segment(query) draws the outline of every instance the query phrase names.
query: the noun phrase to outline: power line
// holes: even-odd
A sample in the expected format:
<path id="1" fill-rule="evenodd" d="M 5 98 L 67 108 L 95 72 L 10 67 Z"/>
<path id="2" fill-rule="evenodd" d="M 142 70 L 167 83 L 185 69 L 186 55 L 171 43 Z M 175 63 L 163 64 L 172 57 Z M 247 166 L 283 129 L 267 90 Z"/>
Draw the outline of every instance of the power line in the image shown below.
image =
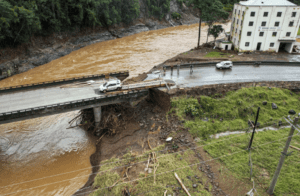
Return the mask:
<path id="1" fill-rule="evenodd" d="M 243 150 L 236 152 L 225 155 L 212 159 L 206 161 L 202 161 L 198 163 L 188 165 L 188 166 L 183 167 L 172 170 L 166 172 L 162 172 L 158 174 L 155 174 L 156 176 L 161 175 L 172 172 L 173 171 L 179 170 L 188 167 L 196 165 L 203 163 L 208 162 L 219 159 L 236 154 L 240 153 L 241 152 L 247 151 L 248 149 L 244 150 Z M 126 182 L 121 183 L 114 186 L 110 186 L 106 187 L 96 190 L 96 191 L 105 189 L 110 188 L 124 184 L 141 180 L 152 177 L 154 176 L 148 176 L 146 177 L 145 177 L 133 180 Z M 257 146 L 257 147 L 266 145 L 279 141 L 295 136 L 294 134 L 293 136 L 291 136 L 277 140 L 265 143 L 261 145 Z M 92 192 L 95 190 L 91 191 L 90 191 L 77 194 L 75 195 L 80 195 L 86 193 Z M 253 148 L 255 148 L 254 146 Z"/>
<path id="2" fill-rule="evenodd" d="M 146 161 L 142 161 L 132 164 L 130 164 L 124 165 L 107 170 L 99 172 L 92 173 L 87 175 L 79 176 L 81 177 L 76 177 L 60 181 L 58 181 L 51 183 L 46 184 L 34 187 L 26 189 L 20 190 L 19 191 L 6 194 L 5 195 L 21 192 L 28 190 L 32 190 L 33 189 L 50 185 L 62 182 L 68 181 L 70 180 L 79 178 L 92 175 L 93 174 L 98 174 L 110 171 L 117 169 L 122 168 L 125 166 L 133 166 L 142 163 L 147 162 L 147 159 Z M 220 142 L 228 140 L 242 135 L 236 135 L 238 136 L 228 138 L 224 140 L 222 140 L 215 142 L 204 145 L 199 146 L 191 148 L 190 148 L 183 150 L 171 153 L 162 156 L 156 157 L 159 158 L 182 152 L 188 151 L 189 150 L 193 150 L 201 147 L 211 145 Z M 81 190 L 83 190 L 82 188 Z"/>
<path id="3" fill-rule="evenodd" d="M 0 189 L 12 186 L 17 185 L 34 181 L 39 180 L 45 179 L 47 178 L 54 177 L 62 175 L 71 173 L 88 169 L 96 167 L 98 167 L 106 165 L 115 163 L 119 163 L 121 161 L 125 161 L 132 159 L 133 158 L 129 158 L 127 159 L 126 159 L 118 161 L 105 163 L 106 164 L 101 164 L 85 168 L 71 171 L 69 172 L 62 173 L 55 175 L 48 176 L 40 178 L 27 181 L 22 182 L 9 185 L 1 187 L 0 188 Z M 213 144 L 219 142 L 225 141 L 236 137 L 240 136 L 242 135 L 236 135 L 235 137 L 231 137 L 227 139 L 218 141 L 213 143 L 207 144 L 208 145 Z M 146 159 L 148 157 L 145 154 L 145 153 L 154 152 L 152 151 L 151 150 L 146 152 L 142 155 L 141 155 L 134 157 L 134 158 L 138 158 L 144 156 L 145 156 Z M 157 153 L 167 151 L 170 149 L 165 149 L 167 150 L 155 151 L 153 151 Z M 184 144 L 180 146 L 188 146 L 191 144 Z M 203 140 L 201 141 L 206 141 L 210 139 L 205 139 L 207 140 Z M 177 151 L 179 152 L 174 152 L 177 153 L 182 151 Z M 127 165 L 122 165 L 125 166 L 129 166 Z M 120 167 L 117 168 L 121 168 L 121 165 Z M 206 146 L 205 144 L 204 146 Z M 200 145 L 199 147 L 201 147 Z M 192 147 L 191 149 L 193 149 Z M 109 169 L 108 171 L 110 171 Z"/>
<path id="4" fill-rule="evenodd" d="M 54 184 L 61 182 L 69 181 L 70 180 L 79 178 L 92 175 L 93 174 L 97 174 L 113 170 L 120 168 L 122 168 L 125 166 L 132 166 L 136 165 L 140 163 L 146 162 L 148 161 L 143 161 L 139 162 L 132 164 L 123 165 L 118 167 L 103 171 L 99 172 L 92 173 L 88 175 L 84 175 L 79 177 L 72 178 L 64 180 L 46 184 L 34 187 L 27 189 L 19 190 L 19 191 L 6 194 L 6 195 L 15 193 L 22 192 L 28 190 L 30 190 L 41 187 Z M 37 179 L 13 184 L 2 187 L 0 187 L 0 188 L 4 188 L 9 187 L 15 185 L 22 184 L 28 182 L 30 182 L 41 179 L 58 176 L 69 173 L 73 173 L 73 172 L 91 168 L 93 167 L 102 166 L 101 163 L 100 165 L 94 166 L 87 168 L 76 170 L 69 172 L 64 173 L 50 176 Z M 218 141 L 204 145 L 199 146 L 192 148 L 191 148 L 184 150 L 179 151 L 162 156 L 156 158 L 159 158 L 182 152 L 184 152 L 188 150 L 192 150 L 205 146 L 211 145 L 216 143 L 225 141 L 236 137 L 243 136 L 241 135 L 237 135 L 234 137 L 229 137 L 229 138 L 224 140 Z M 118 161 L 114 162 L 103 164 L 103 165 L 120 162 L 121 161 Z M 162 152 L 167 150 L 163 150 L 161 151 L 155 151 L 158 152 Z M 85 189 L 89 187 L 84 188 Z M 142 156 L 144 156 L 143 154 Z M 126 160 L 128 160 L 127 158 Z M 81 190 L 83 190 L 82 188 Z"/>

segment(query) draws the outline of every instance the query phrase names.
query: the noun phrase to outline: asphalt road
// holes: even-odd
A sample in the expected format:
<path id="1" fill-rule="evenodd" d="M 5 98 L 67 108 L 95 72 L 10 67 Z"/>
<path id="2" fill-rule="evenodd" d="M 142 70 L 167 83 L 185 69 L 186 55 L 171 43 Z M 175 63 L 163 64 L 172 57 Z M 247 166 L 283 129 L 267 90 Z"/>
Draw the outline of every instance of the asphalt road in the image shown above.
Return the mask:
<path id="1" fill-rule="evenodd" d="M 192 87 L 212 84 L 225 83 L 250 82 L 273 81 L 300 81 L 300 67 L 294 66 L 261 66 L 257 67 L 251 66 L 233 66 L 233 69 L 224 69 L 220 70 L 213 67 L 204 67 L 194 68 L 193 72 L 194 73 L 190 74 L 190 69 L 180 69 L 179 76 L 177 73 L 177 69 L 173 69 L 173 75 L 171 75 L 171 71 L 167 71 L 165 76 L 163 76 L 163 79 L 171 79 L 176 82 L 179 87 Z M 147 79 L 151 79 L 156 77 L 160 74 L 150 74 Z"/>
<path id="2" fill-rule="evenodd" d="M 170 71 L 167 71 L 163 79 L 170 79 L 176 82 L 179 87 L 192 87 L 211 84 L 225 83 L 246 82 L 275 81 L 300 81 L 300 67 L 294 66 L 262 66 L 258 67 L 250 66 L 234 66 L 232 70 L 228 69 L 218 70 L 214 67 L 204 67 L 194 68 L 192 75 L 189 69 L 180 69 L 179 76 L 175 68 L 172 76 Z M 104 94 L 100 93 L 98 89 L 103 80 L 95 80 L 95 84 L 79 83 L 31 90 L 15 92 L 4 94 L 0 94 L 0 113 L 2 113 L 31 108 L 55 104 L 94 97 L 103 96 Z M 150 74 L 147 79 L 157 78 L 160 74 Z"/>
<path id="3" fill-rule="evenodd" d="M 90 85 L 86 83 L 77 83 L 71 84 L 52 87 L 38 89 L 32 90 L 21 91 L 4 94 L 0 94 L 0 113 L 38 107 L 55 104 L 71 101 L 89 98 L 104 95 L 97 90 L 102 82 L 100 79 L 99 81 L 95 80 L 96 84 L 92 84 Z"/>

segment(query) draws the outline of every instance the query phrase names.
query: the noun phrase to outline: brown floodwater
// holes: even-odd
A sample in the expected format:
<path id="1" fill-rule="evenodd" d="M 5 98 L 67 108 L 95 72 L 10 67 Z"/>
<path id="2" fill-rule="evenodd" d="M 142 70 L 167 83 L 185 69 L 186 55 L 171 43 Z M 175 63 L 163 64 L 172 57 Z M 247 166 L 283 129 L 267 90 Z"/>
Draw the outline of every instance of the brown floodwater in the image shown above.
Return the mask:
<path id="1" fill-rule="evenodd" d="M 94 44 L 87 46 L 58 59 L 54 60 L 47 64 L 35 68 L 26 72 L 8 78 L 0 82 L 0 87 L 13 86 L 23 84 L 35 83 L 59 79 L 102 73 L 126 70 L 130 70 L 130 77 L 136 76 L 140 73 L 147 72 L 155 65 L 159 64 L 176 55 L 196 47 L 198 39 L 198 24 L 186 26 L 186 25 L 145 32 L 122 38 Z M 206 42 L 206 36 L 207 26 L 204 26 L 202 32 L 201 43 Z M 224 25 L 227 32 L 230 27 L 230 22 Z M 213 36 L 210 36 L 209 40 L 213 40 Z"/>
<path id="2" fill-rule="evenodd" d="M 95 150 L 94 139 L 87 135 L 87 133 L 79 128 L 67 129 L 68 125 L 68 121 L 76 116 L 77 112 L 68 112 L 70 113 L 61 114 L 2 125 L 0 125 L 0 195 L 26 195 L 64 196 L 71 195 L 84 185 L 91 171 L 91 167 L 89 157 Z M 0 87 L 11 86 L 33 83 L 48 81 L 59 79 L 124 70 L 130 70 L 130 77 L 136 76 L 140 73 L 149 71 L 152 67 L 165 61 L 175 56 L 180 53 L 187 51 L 197 46 L 198 28 L 198 24 L 187 26 L 180 26 L 164 29 L 146 32 L 118 39 L 98 43 L 82 48 L 54 61 L 25 72 L 0 81 Z M 231 27 L 229 23 L 224 25 L 226 32 Z M 206 34 L 207 27 L 202 27 L 202 35 Z M 206 35 L 201 38 L 202 43 L 206 41 Z M 213 36 L 208 39 L 213 41 Z"/>

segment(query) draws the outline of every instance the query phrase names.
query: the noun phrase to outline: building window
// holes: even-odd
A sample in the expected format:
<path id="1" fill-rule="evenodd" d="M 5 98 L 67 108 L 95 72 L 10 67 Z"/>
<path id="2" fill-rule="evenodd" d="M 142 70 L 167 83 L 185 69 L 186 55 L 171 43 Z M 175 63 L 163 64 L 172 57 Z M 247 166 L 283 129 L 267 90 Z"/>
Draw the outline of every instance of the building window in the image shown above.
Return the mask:
<path id="1" fill-rule="evenodd" d="M 266 22 L 264 22 L 266 21 L 262 22 L 261 26 L 266 26 Z"/>
<path id="2" fill-rule="evenodd" d="M 294 24 L 294 22 L 292 20 L 290 23 L 289 21 L 289 25 L 291 28 Z"/>
<path id="3" fill-rule="evenodd" d="M 248 47 L 250 44 L 250 42 L 245 42 L 245 46 Z"/>
<path id="4" fill-rule="evenodd" d="M 249 22 L 249 26 L 253 26 L 253 22 L 251 22 L 253 21 Z"/>
<path id="5" fill-rule="evenodd" d="M 233 20 L 233 24 L 235 21 L 235 17 Z"/>
<path id="6" fill-rule="evenodd" d="M 250 16 L 253 17 L 255 16 L 255 12 L 251 12 Z"/>
<path id="7" fill-rule="evenodd" d="M 245 12 L 243 10 L 243 16 Z"/>
<path id="8" fill-rule="evenodd" d="M 277 36 L 277 32 L 273 32 L 272 35 L 272 37 L 276 37 Z"/>
<path id="9" fill-rule="evenodd" d="M 283 12 L 277 12 L 277 17 L 281 17 L 282 13 Z"/>
<path id="10" fill-rule="evenodd" d="M 236 11 L 237 11 L 235 8 L 235 13 L 236 15 Z"/>
<path id="11" fill-rule="evenodd" d="M 237 25 L 239 23 L 239 19 L 237 19 Z"/>
<path id="12" fill-rule="evenodd" d="M 251 36 L 252 32 L 247 32 L 247 36 Z"/>
<path id="13" fill-rule="evenodd" d="M 262 37 L 264 34 L 264 32 L 260 32 L 259 35 L 260 36 Z"/>
<path id="14" fill-rule="evenodd" d="M 270 43 L 270 47 L 274 47 L 275 44 L 274 43 Z"/>
<path id="15" fill-rule="evenodd" d="M 292 12 L 292 17 L 296 17 L 296 12 Z"/>
<path id="16" fill-rule="evenodd" d="M 243 20 L 241 20 L 241 26 L 243 24 Z"/>
<path id="17" fill-rule="evenodd" d="M 279 26 L 279 22 L 275 22 L 275 25 L 273 26 L 278 27 Z"/>
<path id="18" fill-rule="evenodd" d="M 268 12 L 264 12 L 264 15 L 262 16 L 267 17 L 268 16 Z"/>
<path id="19" fill-rule="evenodd" d="M 291 34 L 291 32 L 287 32 L 286 35 L 286 37 L 289 37 Z"/>
<path id="20" fill-rule="evenodd" d="M 238 12 L 238 15 L 240 15 L 240 9 Z"/>
<path id="21" fill-rule="evenodd" d="M 236 27 L 235 33 L 237 33 L 237 29 Z"/>

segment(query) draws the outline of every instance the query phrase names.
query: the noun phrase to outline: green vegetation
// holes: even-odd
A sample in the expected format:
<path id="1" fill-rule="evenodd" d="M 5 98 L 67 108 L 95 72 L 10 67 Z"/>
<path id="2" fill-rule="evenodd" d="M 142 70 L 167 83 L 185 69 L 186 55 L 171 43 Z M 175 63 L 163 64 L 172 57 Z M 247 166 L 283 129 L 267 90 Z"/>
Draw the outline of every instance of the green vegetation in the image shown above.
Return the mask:
<path id="1" fill-rule="evenodd" d="M 33 35 L 48 35 L 53 33 L 71 31 L 78 29 L 89 27 L 95 27 L 99 26 L 106 27 L 111 25 L 120 23 L 129 24 L 140 14 L 140 9 L 139 0 L 55 0 L 29 0 L 25 1 L 7 0 L 2 0 L 0 3 L 0 47 L 15 46 L 19 44 L 28 42 Z M 146 14 L 162 19 L 169 10 L 170 8 L 170 0 L 146 0 Z"/>
<path id="2" fill-rule="evenodd" d="M 214 44 L 216 41 L 216 39 L 224 30 L 222 26 L 223 25 L 213 25 L 211 29 L 209 30 L 209 34 L 212 35 L 213 35 L 214 39 Z"/>
<path id="3" fill-rule="evenodd" d="M 181 15 L 179 13 L 175 12 L 172 13 L 172 18 L 177 19 L 177 18 L 181 18 Z"/>
<path id="4" fill-rule="evenodd" d="M 231 54 L 229 54 L 220 52 L 209 52 L 209 53 L 204 56 L 207 57 L 219 57 L 217 58 L 221 57 L 219 58 L 225 57 L 229 57 L 227 56 Z"/>
<path id="5" fill-rule="evenodd" d="M 251 155 L 253 166 L 253 176 L 256 186 L 255 186 L 260 192 L 265 193 L 269 186 L 275 171 L 282 151 L 289 133 L 289 129 L 281 129 L 277 131 L 267 131 L 256 133 L 253 143 L 253 150 L 251 150 Z M 229 154 L 234 154 L 227 157 L 223 157 L 219 160 L 224 167 L 219 169 L 225 171 L 228 169 L 230 172 L 235 174 L 236 178 L 242 180 L 249 181 L 250 172 L 250 168 L 248 164 L 249 160 L 249 152 L 245 150 L 249 142 L 250 134 L 243 134 L 245 135 L 223 137 L 218 140 L 225 140 L 221 142 L 215 142 L 212 145 L 204 146 L 204 149 L 214 158 Z M 291 156 L 287 156 L 283 166 L 275 188 L 275 195 L 300 195 L 300 188 L 299 190 L 300 182 L 300 175 L 299 158 L 300 152 L 291 148 L 289 151 L 294 151 Z M 300 140 L 299 136 L 294 136 L 290 145 L 300 148 Z M 201 142 L 206 144 L 211 141 L 206 142 Z"/>
<path id="6" fill-rule="evenodd" d="M 234 5 L 230 4 L 225 4 L 227 5 L 224 5 L 223 9 L 228 12 L 232 12 L 233 10 Z"/>
<path id="7" fill-rule="evenodd" d="M 227 44 L 228 43 L 233 43 L 230 41 L 226 41 L 221 43 Z"/>
<path id="8" fill-rule="evenodd" d="M 177 97 L 172 99 L 172 108 L 170 112 L 174 111 L 180 120 L 185 120 L 185 127 L 189 128 L 192 135 L 200 137 L 206 138 L 210 135 L 226 131 L 231 131 L 249 128 L 247 123 L 249 119 L 254 120 L 255 115 L 258 107 L 261 107 L 259 119 L 260 124 L 270 125 L 270 122 L 275 120 L 277 125 L 279 119 L 288 114 L 289 110 L 294 109 L 298 114 L 300 111 L 300 97 L 296 93 L 291 95 L 289 90 L 276 88 L 258 87 L 253 87 L 251 88 L 243 88 L 237 91 L 228 92 L 226 96 L 222 98 L 222 95 L 213 95 L 212 97 L 202 96 L 195 98 Z M 279 109 L 272 109 L 271 104 L 272 102 L 276 103 Z M 262 104 L 263 101 L 268 101 L 267 105 Z M 204 118 L 209 118 L 209 121 L 203 121 Z"/>
<path id="9" fill-rule="evenodd" d="M 159 18 L 161 20 L 165 15 L 165 14 L 169 12 L 170 8 L 170 1 L 172 0 L 147 0 L 146 2 L 150 16 L 155 16 Z"/>
<path id="10" fill-rule="evenodd" d="M 114 158 L 101 163 L 102 164 L 109 163 L 101 167 L 100 172 L 96 177 L 93 186 L 99 189 L 90 195 L 96 196 L 101 195 L 122 195 L 122 191 L 126 187 L 131 190 L 131 194 L 135 195 L 140 194 L 152 196 L 162 195 L 166 189 L 170 195 L 176 187 L 180 187 L 174 175 L 174 169 L 175 171 L 184 183 L 186 187 L 190 189 L 191 194 L 197 196 L 209 196 L 211 194 L 205 190 L 203 185 L 198 183 L 198 188 L 192 188 L 193 182 L 197 181 L 194 176 L 196 175 L 202 179 L 205 185 L 206 179 L 202 178 L 202 173 L 198 170 L 197 165 L 189 166 L 189 165 L 200 162 L 195 156 L 194 151 L 188 150 L 183 153 L 169 154 L 157 154 L 157 157 L 162 156 L 158 159 L 159 165 L 156 174 L 156 183 L 154 184 L 153 174 L 152 173 L 147 176 L 144 170 L 148 157 L 148 153 L 142 154 L 145 156 L 137 158 L 130 153 L 123 156 L 122 159 Z M 111 186 L 121 178 L 124 178 L 117 171 L 123 170 L 123 168 L 116 170 L 106 171 L 111 169 L 128 163 L 131 157 L 131 164 L 136 163 L 136 166 L 132 166 L 137 172 L 141 172 L 135 177 L 131 177 L 130 180 L 141 179 L 132 183 L 124 183 L 129 180 L 120 181 L 117 186 L 114 187 L 110 190 L 101 188 Z M 160 146 L 154 151 L 164 149 L 164 146 Z M 172 171 L 165 174 L 158 175 L 167 171 Z M 193 180 L 186 179 L 189 175 Z M 117 163 L 111 163 L 111 162 L 121 161 Z M 139 163 L 137 162 L 146 161 L 143 163 Z M 181 188 L 180 193 L 184 192 Z"/>
<path id="11" fill-rule="evenodd" d="M 297 33 L 297 35 L 300 35 L 300 27 Z"/>

